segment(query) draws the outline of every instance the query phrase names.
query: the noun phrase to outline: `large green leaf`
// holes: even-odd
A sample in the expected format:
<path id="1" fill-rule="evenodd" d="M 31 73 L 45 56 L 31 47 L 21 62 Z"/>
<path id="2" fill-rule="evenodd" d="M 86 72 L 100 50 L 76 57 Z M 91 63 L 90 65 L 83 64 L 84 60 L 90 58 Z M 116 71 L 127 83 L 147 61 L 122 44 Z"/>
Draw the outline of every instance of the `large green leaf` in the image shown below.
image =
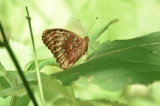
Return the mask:
<path id="1" fill-rule="evenodd" d="M 6 73 L 6 72 L 2 64 L 0 62 L 0 76 L 4 76 Z"/>
<path id="2" fill-rule="evenodd" d="M 96 49 L 95 53 L 86 63 L 76 66 L 65 71 L 53 74 L 52 76 L 56 77 L 62 81 L 64 85 L 68 85 L 72 82 L 76 80 L 81 76 L 83 76 L 78 81 L 78 83 L 88 84 L 93 83 L 91 84 L 96 84 L 100 86 L 105 89 L 113 90 L 117 90 L 129 84 L 138 83 L 140 83 L 147 84 L 160 79 L 160 61 L 159 57 L 160 57 L 159 53 L 160 41 L 160 32 L 156 32 L 158 33 L 153 33 L 146 36 L 128 40 L 122 40 L 111 42 L 101 44 L 95 43 L 94 42 L 95 46 L 93 45 Z"/>

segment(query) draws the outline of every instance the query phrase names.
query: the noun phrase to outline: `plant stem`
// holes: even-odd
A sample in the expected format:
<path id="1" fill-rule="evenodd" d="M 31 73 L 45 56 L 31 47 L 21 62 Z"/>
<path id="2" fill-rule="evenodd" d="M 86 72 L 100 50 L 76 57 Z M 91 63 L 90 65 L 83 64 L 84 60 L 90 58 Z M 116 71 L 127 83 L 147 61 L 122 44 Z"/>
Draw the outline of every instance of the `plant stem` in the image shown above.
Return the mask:
<path id="1" fill-rule="evenodd" d="M 10 46 L 6 38 L 3 28 L 1 24 L 1 21 L 0 24 L 0 28 L 4 43 L 4 44 L 8 51 L 12 59 L 12 60 L 14 63 L 18 71 L 19 75 L 20 76 L 27 91 L 32 101 L 35 106 L 39 106 L 38 105 L 34 96 L 32 92 L 26 79 L 19 64 Z"/>
<path id="2" fill-rule="evenodd" d="M 74 90 L 72 86 L 73 85 L 69 86 L 69 87 L 71 91 L 72 98 L 73 104 L 74 106 L 78 106 L 77 100 L 75 96 Z"/>
<path id="3" fill-rule="evenodd" d="M 42 85 L 41 80 L 39 67 L 37 58 L 36 49 L 35 50 L 36 47 L 35 46 L 33 34 L 32 30 L 31 21 L 31 16 L 30 18 L 28 8 L 26 5 L 27 17 L 27 18 L 29 26 L 31 36 L 33 49 L 34 53 L 35 60 L 34 58 L 36 66 L 36 68 L 38 83 L 40 93 L 40 97 L 42 102 L 42 106 L 44 106 L 45 102 L 44 104 L 44 99 Z"/>

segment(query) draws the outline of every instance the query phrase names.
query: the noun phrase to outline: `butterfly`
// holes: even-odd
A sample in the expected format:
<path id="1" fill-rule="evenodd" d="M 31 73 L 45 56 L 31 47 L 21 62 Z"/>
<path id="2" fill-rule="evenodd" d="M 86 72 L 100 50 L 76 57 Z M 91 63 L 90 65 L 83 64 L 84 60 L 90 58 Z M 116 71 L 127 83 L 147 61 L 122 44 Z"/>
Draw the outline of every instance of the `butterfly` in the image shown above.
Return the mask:
<path id="1" fill-rule="evenodd" d="M 65 29 L 59 28 L 55 28 L 53 29 L 49 29 L 44 31 L 42 35 L 42 40 L 43 42 L 48 48 L 54 56 L 56 60 L 56 61 L 60 67 L 61 68 L 65 70 L 74 65 L 75 63 L 81 56 L 86 54 L 88 49 L 88 43 L 89 39 L 88 36 L 85 36 L 83 40 L 80 36 L 79 36 L 73 32 Z"/>
<path id="2" fill-rule="evenodd" d="M 75 64 L 76 62 L 81 56 L 86 54 L 88 50 L 89 39 L 88 36 L 85 36 L 84 39 L 79 36 L 73 32 L 65 29 L 59 28 L 55 28 L 53 29 L 49 29 L 44 31 L 42 35 L 42 40 L 43 42 L 48 48 L 54 56 L 56 60 L 56 61 L 60 67 L 61 68 L 65 70 L 69 68 Z M 116 20 L 112 20 L 109 24 L 106 25 L 104 29 L 102 29 L 101 34 L 112 24 L 118 21 L 118 19 L 114 19 Z M 98 16 L 90 28 L 86 35 L 87 35 L 95 23 L 98 18 Z M 84 31 L 81 24 L 81 27 L 84 33 Z M 93 49 L 92 46 L 91 48 Z"/>

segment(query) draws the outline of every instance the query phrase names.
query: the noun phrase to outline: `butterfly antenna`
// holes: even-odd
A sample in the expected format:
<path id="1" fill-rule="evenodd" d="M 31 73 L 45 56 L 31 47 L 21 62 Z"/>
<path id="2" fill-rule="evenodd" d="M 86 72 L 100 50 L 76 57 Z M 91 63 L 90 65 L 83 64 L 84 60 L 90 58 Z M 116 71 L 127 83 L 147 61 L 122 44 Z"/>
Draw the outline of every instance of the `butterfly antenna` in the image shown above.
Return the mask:
<path id="1" fill-rule="evenodd" d="M 97 16 L 94 22 L 91 26 L 87 33 L 85 34 L 87 35 L 95 24 L 97 19 L 99 18 Z M 92 44 L 88 43 L 92 50 L 95 52 L 95 51 L 91 45 Z"/>
<path id="2" fill-rule="evenodd" d="M 105 27 L 107 30 L 110 25 L 119 21 L 118 19 L 115 19 L 113 20 L 107 24 L 107 26 Z"/>
<path id="3" fill-rule="evenodd" d="M 98 18 L 97 16 L 94 22 L 91 26 L 87 33 L 85 34 L 87 35 L 95 24 Z"/>
<path id="4" fill-rule="evenodd" d="M 78 20 L 80 24 L 82 30 L 85 36 L 85 33 L 81 23 L 80 20 Z M 90 47 L 91 47 L 93 51 L 95 51 L 92 46 L 91 46 L 89 42 L 88 43 Z M 94 23 L 95 23 L 95 22 L 94 21 Z M 93 26 L 93 25 L 92 24 L 92 26 Z"/>
<path id="5" fill-rule="evenodd" d="M 78 20 L 82 30 L 84 35 L 85 35 L 85 32 L 80 21 L 81 20 Z"/>

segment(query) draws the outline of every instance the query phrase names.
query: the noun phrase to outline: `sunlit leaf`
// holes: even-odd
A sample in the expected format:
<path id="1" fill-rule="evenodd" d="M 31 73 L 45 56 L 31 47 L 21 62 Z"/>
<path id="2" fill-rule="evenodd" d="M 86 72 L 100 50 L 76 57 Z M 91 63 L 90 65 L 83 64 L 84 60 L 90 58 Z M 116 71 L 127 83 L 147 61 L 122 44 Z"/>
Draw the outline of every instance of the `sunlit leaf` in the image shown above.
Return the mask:
<path id="1" fill-rule="evenodd" d="M 25 86 L 24 88 L 23 84 L 20 84 L 20 85 L 13 87 L 1 90 L 0 91 L 0 96 L 4 97 L 5 96 L 12 96 L 17 95 L 26 91 Z M 34 84 L 35 86 L 35 82 L 30 83 L 31 85 L 32 88 Z"/>
<path id="2" fill-rule="evenodd" d="M 20 96 L 14 96 L 13 99 L 12 105 L 17 106 L 21 106 L 24 105 L 22 106 L 27 106 L 30 100 L 30 99 L 27 93 L 26 95 Z"/>
<path id="3" fill-rule="evenodd" d="M 5 69 L 4 68 L 0 62 L 0 76 L 4 76 L 6 73 Z"/>
<path id="4" fill-rule="evenodd" d="M 57 73 L 52 75 L 52 76 L 56 77 L 62 81 L 64 85 L 68 85 L 72 82 L 78 80 L 78 78 L 81 83 L 89 84 L 90 83 L 96 84 L 100 86 L 105 89 L 114 90 L 122 89 L 122 87 L 123 87 L 130 84 L 139 83 L 148 84 L 156 80 L 160 80 L 160 70 L 159 72 L 160 64 L 160 57 L 159 53 L 160 41 L 160 33 L 158 32 L 143 37 L 127 40 L 122 40 L 101 44 L 97 44 L 95 45 L 99 45 L 96 50 L 96 53 L 86 63 L 79 65 L 69 69 L 69 70 Z M 83 76 L 84 77 L 79 79 L 79 76 Z"/>

